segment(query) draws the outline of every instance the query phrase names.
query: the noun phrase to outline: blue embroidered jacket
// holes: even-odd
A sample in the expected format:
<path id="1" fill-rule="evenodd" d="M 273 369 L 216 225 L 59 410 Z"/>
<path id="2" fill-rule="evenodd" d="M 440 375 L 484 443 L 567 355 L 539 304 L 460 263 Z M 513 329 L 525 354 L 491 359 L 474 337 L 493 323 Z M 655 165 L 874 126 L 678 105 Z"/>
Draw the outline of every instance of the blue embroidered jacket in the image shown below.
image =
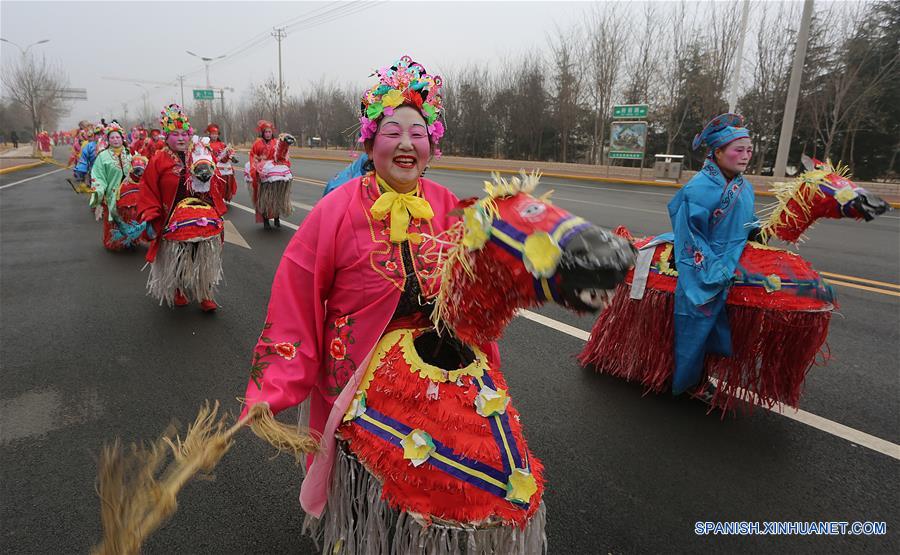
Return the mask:
<path id="1" fill-rule="evenodd" d="M 696 385 L 701 378 L 705 353 L 714 353 L 726 356 L 731 356 L 731 338 L 725 306 L 725 302 L 734 273 L 751 229 L 760 225 L 754 214 L 754 192 L 751 184 L 740 174 L 728 182 L 714 161 L 707 159 L 702 169 L 668 203 L 668 212 L 673 226 L 674 252 L 678 277 L 675 295 L 675 368 L 673 379 L 673 393 L 678 394 Z"/>

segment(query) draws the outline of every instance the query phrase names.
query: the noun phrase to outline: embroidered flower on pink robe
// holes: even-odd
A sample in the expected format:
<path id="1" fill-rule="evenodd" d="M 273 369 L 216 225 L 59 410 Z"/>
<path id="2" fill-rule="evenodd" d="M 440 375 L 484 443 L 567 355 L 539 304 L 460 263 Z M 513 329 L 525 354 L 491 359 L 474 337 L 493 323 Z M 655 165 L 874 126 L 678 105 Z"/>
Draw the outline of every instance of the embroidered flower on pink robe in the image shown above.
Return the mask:
<path id="1" fill-rule="evenodd" d="M 271 362 L 265 359 L 267 359 L 277 355 L 288 361 L 292 360 L 296 356 L 297 350 L 301 343 L 299 340 L 293 343 L 287 342 L 275 342 L 267 335 L 270 331 L 272 327 L 272 322 L 266 322 L 253 355 L 252 364 L 250 370 L 250 375 L 252 380 L 258 389 L 262 390 L 262 380 L 265 369 L 270 366 Z"/>
<path id="2" fill-rule="evenodd" d="M 341 328 L 347 325 L 349 321 L 349 316 L 344 316 L 335 320 L 334 327 L 337 328 Z"/>
<path id="3" fill-rule="evenodd" d="M 332 341 L 330 347 L 330 354 L 333 359 L 340 361 L 345 359 L 346 353 L 346 346 L 342 340 L 338 337 L 335 337 Z"/>
<path id="4" fill-rule="evenodd" d="M 293 344 L 284 342 L 274 345 L 274 348 L 277 354 L 286 360 L 292 360 L 296 354 L 296 348 Z"/>

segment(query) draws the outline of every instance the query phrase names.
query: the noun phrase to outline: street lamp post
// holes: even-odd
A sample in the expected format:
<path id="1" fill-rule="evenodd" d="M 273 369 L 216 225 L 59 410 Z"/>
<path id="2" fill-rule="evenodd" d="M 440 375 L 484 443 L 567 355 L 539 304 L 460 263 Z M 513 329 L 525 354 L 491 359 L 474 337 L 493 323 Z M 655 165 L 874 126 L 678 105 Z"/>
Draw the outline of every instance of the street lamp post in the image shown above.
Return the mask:
<path id="1" fill-rule="evenodd" d="M 219 89 L 220 97 L 221 116 L 222 120 L 220 124 L 221 128 L 221 132 L 225 130 L 224 122 L 225 118 L 225 108 L 224 97 L 225 89 L 233 93 L 235 89 L 231 87 L 223 87 Z M 219 134 L 224 136 L 224 132 Z"/>
<path id="2" fill-rule="evenodd" d="M 205 66 L 206 80 L 206 85 L 207 89 L 210 89 L 210 85 L 209 66 L 212 61 L 218 60 L 226 57 L 225 55 L 221 55 L 217 57 L 204 57 L 190 51 L 186 51 L 186 53 L 200 59 L 204 62 Z M 209 125 L 211 117 L 211 110 L 208 104 L 206 108 L 207 116 L 207 125 Z"/>
<path id="3" fill-rule="evenodd" d="M 30 48 L 36 45 L 43 44 L 50 42 L 50 39 L 45 39 L 29 44 L 24 50 L 21 46 L 14 42 L 4 38 L 0 38 L 0 41 L 16 46 L 20 51 L 23 57 L 25 56 Z"/>
<path id="4" fill-rule="evenodd" d="M 134 83 L 135 86 L 140 87 L 144 91 L 143 98 L 144 99 L 143 106 L 143 112 L 142 117 L 149 115 L 149 90 L 143 85 L 139 83 Z"/>

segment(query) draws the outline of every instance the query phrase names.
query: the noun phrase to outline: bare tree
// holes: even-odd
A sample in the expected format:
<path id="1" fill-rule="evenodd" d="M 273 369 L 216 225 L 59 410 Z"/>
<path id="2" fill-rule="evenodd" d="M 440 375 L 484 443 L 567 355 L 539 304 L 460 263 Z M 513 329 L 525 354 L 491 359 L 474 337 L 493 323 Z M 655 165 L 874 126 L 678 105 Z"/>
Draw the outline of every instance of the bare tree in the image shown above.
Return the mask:
<path id="1" fill-rule="evenodd" d="M 659 13 L 657 4 L 650 2 L 643 4 L 643 22 L 637 42 L 629 45 L 627 71 L 627 83 L 624 95 L 624 103 L 631 104 L 648 102 L 657 69 L 660 44 L 661 19 Z"/>
<path id="2" fill-rule="evenodd" d="M 614 96 L 620 75 L 620 70 L 628 43 L 627 39 L 624 19 L 620 17 L 615 7 L 609 8 L 605 7 L 601 8 L 595 7 L 586 22 L 584 30 L 583 58 L 586 62 L 585 75 L 586 88 L 592 105 L 593 126 L 590 156 L 591 163 L 600 163 L 603 159 L 603 144 Z"/>
<path id="3" fill-rule="evenodd" d="M 579 109 L 578 103 L 582 85 L 584 73 L 577 65 L 579 57 L 576 45 L 580 42 L 579 30 L 565 31 L 557 27 L 555 39 L 550 41 L 551 57 L 551 65 L 550 72 L 554 87 L 552 92 L 554 103 L 555 118 L 559 135 L 559 160 L 563 162 L 569 161 L 569 152 L 570 140 L 577 122 Z"/>
<path id="4" fill-rule="evenodd" d="M 675 143 L 680 135 L 689 110 L 689 104 L 682 101 L 687 82 L 683 79 L 684 71 L 684 59 L 691 42 L 690 37 L 694 35 L 695 27 L 687 22 L 688 13 L 686 4 L 683 0 L 675 10 L 670 22 L 669 33 L 663 35 L 661 40 L 668 45 L 663 54 L 664 62 L 662 96 L 659 106 L 660 117 L 666 134 L 666 152 L 672 152 Z"/>
<path id="5" fill-rule="evenodd" d="M 853 25 L 851 32 L 840 43 L 829 72 L 830 76 L 821 99 L 824 105 L 822 126 L 820 132 L 824 145 L 823 157 L 829 158 L 838 135 L 852 133 L 862 117 L 857 111 L 866 109 L 865 103 L 877 90 L 879 86 L 895 72 L 900 61 L 900 51 L 896 51 L 893 56 L 886 59 L 877 59 L 876 43 L 868 37 L 870 30 L 866 27 L 873 22 L 861 5 L 849 18 Z M 861 75 L 871 68 L 876 63 L 878 70 L 862 79 Z"/>
<path id="6" fill-rule="evenodd" d="M 43 56 L 39 59 L 32 55 L 24 54 L 18 60 L 4 69 L 2 81 L 10 98 L 27 111 L 30 117 L 32 129 L 34 135 L 48 127 L 55 127 L 57 120 L 69 110 L 67 104 L 63 99 L 62 92 L 68 85 L 68 79 L 64 71 L 58 64 L 49 61 Z"/>
<path id="7" fill-rule="evenodd" d="M 708 34 L 706 38 L 706 44 L 707 62 L 715 89 L 710 91 L 709 100 L 723 98 L 730 80 L 736 57 L 736 46 L 740 37 L 740 2 L 719 2 L 709 1 L 708 6 L 709 14 L 707 22 Z M 708 106 L 704 106 L 704 111 L 709 111 Z"/>
<path id="8" fill-rule="evenodd" d="M 797 11 L 780 3 L 774 12 L 770 5 L 764 4 L 760 8 L 756 41 L 756 57 L 752 75 L 753 79 L 749 92 L 741 99 L 740 106 L 743 113 L 748 117 L 756 145 L 756 173 L 760 173 L 770 148 L 777 140 L 777 135 L 783 116 L 783 110 L 791 67 L 794 44 L 792 39 L 797 34 L 780 23 L 796 20 Z"/>
<path id="9" fill-rule="evenodd" d="M 274 120 L 278 107 L 278 93 L 279 89 L 278 82 L 272 73 L 262 84 L 256 85 L 251 85 L 254 103 L 261 111 L 264 117 L 270 120 Z"/>

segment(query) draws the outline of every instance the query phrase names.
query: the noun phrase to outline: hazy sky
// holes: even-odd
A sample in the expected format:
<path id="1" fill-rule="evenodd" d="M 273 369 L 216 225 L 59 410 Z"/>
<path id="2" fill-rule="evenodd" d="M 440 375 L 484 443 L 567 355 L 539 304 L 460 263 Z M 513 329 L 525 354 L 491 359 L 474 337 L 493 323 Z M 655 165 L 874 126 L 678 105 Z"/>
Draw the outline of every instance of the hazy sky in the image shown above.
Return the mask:
<path id="1" fill-rule="evenodd" d="M 103 80 L 107 77 L 163 82 L 174 81 L 178 73 L 186 74 L 185 98 L 189 105 L 192 87 L 205 84 L 204 63 L 186 53 L 186 49 L 208 58 L 230 53 L 256 38 L 266 37 L 260 44 L 210 66 L 210 82 L 215 86 L 234 87 L 236 95 L 247 94 L 250 83 L 260 83 L 277 70 L 276 40 L 268 34 L 274 26 L 316 16 L 320 17 L 289 31 L 283 42 L 283 73 L 290 92 L 297 92 L 323 77 L 345 83 L 368 83 L 371 71 L 407 52 L 435 74 L 470 61 L 497 61 L 510 54 L 546 47 L 548 35 L 558 26 L 566 28 L 578 20 L 590 6 L 584 2 L 379 2 L 355 14 L 340 15 L 361 6 L 344 2 L 188 2 L 50 2 L 0 1 L 0 36 L 23 46 L 47 38 L 49 43 L 32 47 L 30 52 L 44 55 L 61 63 L 69 75 L 70 86 L 87 89 L 88 101 L 75 102 L 71 114 L 62 121 L 63 127 L 73 127 L 78 120 L 122 116 L 122 102 L 127 102 L 133 118 L 142 107 L 144 91 L 133 82 Z M 179 87 L 147 84 L 151 107 L 156 114 L 163 104 L 180 100 Z M 20 55 L 17 48 L 0 42 L 4 64 Z M 338 17 L 331 21 L 321 21 L 326 17 Z"/>

